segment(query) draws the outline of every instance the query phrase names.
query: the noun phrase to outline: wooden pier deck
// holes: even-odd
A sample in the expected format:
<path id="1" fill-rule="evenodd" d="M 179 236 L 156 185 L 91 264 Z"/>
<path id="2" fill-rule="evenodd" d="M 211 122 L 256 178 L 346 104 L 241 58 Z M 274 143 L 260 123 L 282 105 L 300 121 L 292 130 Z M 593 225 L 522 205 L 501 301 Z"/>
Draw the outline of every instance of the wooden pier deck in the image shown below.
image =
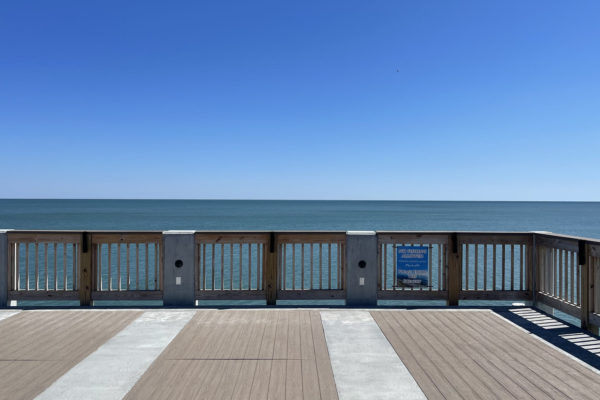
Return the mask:
<path id="1" fill-rule="evenodd" d="M 173 326 L 169 318 L 151 320 L 154 328 L 143 324 L 152 317 L 183 312 L 179 310 L 42 310 L 21 311 L 0 321 L 0 399 L 81 398 L 81 392 L 91 399 L 125 398 L 130 399 L 321 399 L 353 398 L 342 386 L 347 384 L 331 350 L 333 335 L 327 335 L 320 309 L 197 309 L 184 311 L 190 315 L 173 334 L 173 338 L 164 342 L 141 367 L 134 367 L 136 360 L 118 356 L 93 358 L 101 361 L 92 374 L 85 363 L 109 345 L 113 349 L 139 347 L 141 356 L 149 354 L 143 349 L 156 346 L 135 335 L 162 326 Z M 381 332 L 422 393 L 409 394 L 409 398 L 450 399 L 512 398 L 519 399 L 597 399 L 600 392 L 600 373 L 490 310 L 392 310 L 376 309 L 363 312 Z M 339 316 L 343 327 L 345 317 L 356 310 L 333 309 L 325 312 Z M 359 358 L 370 347 L 353 349 Z M 372 398 L 385 398 L 374 387 Z"/>

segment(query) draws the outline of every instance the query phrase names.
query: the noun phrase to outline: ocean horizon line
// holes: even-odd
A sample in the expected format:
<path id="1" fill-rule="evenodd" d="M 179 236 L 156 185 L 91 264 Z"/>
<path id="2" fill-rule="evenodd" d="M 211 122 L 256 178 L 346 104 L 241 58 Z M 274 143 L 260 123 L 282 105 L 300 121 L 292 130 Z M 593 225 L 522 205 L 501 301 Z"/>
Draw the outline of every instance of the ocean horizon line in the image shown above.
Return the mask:
<path id="1" fill-rule="evenodd" d="M 412 200 L 384 199 L 289 199 L 265 198 L 264 199 L 242 198 L 113 198 L 61 197 L 1 197 L 0 201 L 5 200 L 67 200 L 98 201 L 233 201 L 270 201 L 293 202 L 403 202 L 407 203 L 414 202 L 460 202 L 464 203 L 468 202 L 477 203 L 600 203 L 600 200 L 474 200 L 470 199 L 458 200 L 432 200 L 428 199 Z"/>

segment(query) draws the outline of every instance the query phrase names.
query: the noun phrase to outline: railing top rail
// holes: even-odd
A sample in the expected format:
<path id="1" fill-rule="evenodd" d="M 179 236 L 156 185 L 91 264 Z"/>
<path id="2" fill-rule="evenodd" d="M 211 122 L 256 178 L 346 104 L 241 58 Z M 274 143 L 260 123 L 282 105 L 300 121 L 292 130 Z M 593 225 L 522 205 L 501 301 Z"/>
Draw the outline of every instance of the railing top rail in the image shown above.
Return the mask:
<path id="1" fill-rule="evenodd" d="M 582 240 L 592 244 L 600 245 L 600 239 L 590 238 L 571 235 L 560 234 L 551 232 L 543 231 L 535 231 L 531 232 L 538 236 L 543 237 L 554 239 L 562 239 L 569 240 L 578 241 Z"/>
<path id="2" fill-rule="evenodd" d="M 162 239 L 162 232 L 94 232 L 92 235 L 92 243 L 104 243 L 109 242 L 113 243 L 128 242 L 132 243 L 137 242 L 153 242 L 158 241 Z"/>
<path id="3" fill-rule="evenodd" d="M 253 234 L 268 234 L 272 233 L 283 234 L 344 234 L 347 232 L 344 230 L 194 230 L 195 234 L 238 234 L 242 233 Z"/>
<path id="4" fill-rule="evenodd" d="M 164 231 L 160 230 L 21 230 L 17 229 L 15 230 L 10 230 L 6 233 L 10 235 L 19 234 L 81 234 L 85 233 L 94 234 L 155 234 L 160 234 Z"/>
<path id="5" fill-rule="evenodd" d="M 377 230 L 376 233 L 379 234 L 432 234 L 439 235 L 462 234 L 468 234 L 491 235 L 496 235 L 500 234 L 505 235 L 516 235 L 531 234 L 534 232 L 520 231 L 449 231 L 445 230 L 435 231 L 436 230 L 428 231 L 405 231 L 401 230 L 397 231 L 381 230 Z"/>
<path id="6" fill-rule="evenodd" d="M 376 235 L 449 235 L 453 234 L 462 235 L 493 236 L 505 236 L 536 235 L 537 237 L 553 239 L 561 239 L 569 241 L 584 241 L 594 245 L 600 245 L 600 238 L 593 238 L 562 234 L 546 231 L 449 231 L 445 230 L 409 231 L 400 230 L 396 231 L 388 230 L 377 230 Z M 87 233 L 91 234 L 130 235 L 162 234 L 165 230 L 42 230 L 22 229 L 6 230 L 8 237 L 24 237 L 27 235 L 71 235 Z M 330 235 L 334 234 L 345 235 L 347 231 L 343 230 L 193 230 L 194 234 L 199 235 L 239 235 L 244 234 L 253 235 L 274 233 L 278 235 Z"/>
<path id="7" fill-rule="evenodd" d="M 261 242 L 265 243 L 269 240 L 270 234 L 267 232 L 241 232 L 231 231 L 229 232 L 196 232 L 194 235 L 196 243 L 204 242 L 215 243 L 235 243 L 239 242 L 241 243 L 254 242 L 252 243 Z"/>
<path id="8" fill-rule="evenodd" d="M 7 234 L 8 240 L 14 242 L 60 242 L 79 243 L 83 235 L 79 232 L 63 231 L 33 231 L 29 232 L 15 231 L 9 231 Z"/>
<path id="9" fill-rule="evenodd" d="M 324 241 L 340 241 L 345 240 L 346 232 L 334 232 L 330 231 L 324 232 L 311 231 L 309 232 L 277 232 L 277 238 L 279 242 L 294 242 L 299 243 L 303 241 L 311 241 L 315 242 Z"/>

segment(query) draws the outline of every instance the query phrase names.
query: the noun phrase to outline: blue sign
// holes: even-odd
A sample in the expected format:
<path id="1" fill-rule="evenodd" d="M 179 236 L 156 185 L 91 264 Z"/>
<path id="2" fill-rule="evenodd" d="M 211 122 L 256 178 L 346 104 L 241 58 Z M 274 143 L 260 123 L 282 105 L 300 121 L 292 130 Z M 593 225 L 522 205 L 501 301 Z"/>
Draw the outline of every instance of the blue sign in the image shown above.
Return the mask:
<path id="1" fill-rule="evenodd" d="M 429 250 L 428 246 L 397 246 L 396 251 L 397 286 L 402 287 L 425 287 L 429 286 L 428 278 L 429 272 Z"/>

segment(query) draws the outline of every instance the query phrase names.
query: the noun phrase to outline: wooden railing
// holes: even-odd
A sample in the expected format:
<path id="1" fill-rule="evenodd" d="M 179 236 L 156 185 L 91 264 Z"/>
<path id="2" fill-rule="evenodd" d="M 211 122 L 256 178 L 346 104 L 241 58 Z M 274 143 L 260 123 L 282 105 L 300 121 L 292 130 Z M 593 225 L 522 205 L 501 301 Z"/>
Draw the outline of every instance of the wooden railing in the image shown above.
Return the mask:
<path id="1" fill-rule="evenodd" d="M 448 249 L 448 235 L 436 233 L 386 232 L 378 233 L 379 270 L 378 277 L 378 299 L 398 300 L 413 299 L 443 300 L 447 299 Z M 415 288 L 411 287 L 404 287 L 398 283 L 396 271 L 396 250 L 398 246 L 427 246 L 429 250 L 428 254 L 429 272 L 428 280 L 429 284 L 426 288 L 422 287 Z"/>
<path id="2" fill-rule="evenodd" d="M 9 285 L 8 300 L 14 300 L 73 299 L 79 299 L 79 269 L 81 234 L 66 232 L 9 232 L 8 237 L 8 279 Z"/>
<path id="3" fill-rule="evenodd" d="M 162 261 L 160 248 L 162 239 L 161 232 L 96 232 L 92 233 L 80 232 L 51 232 L 13 231 L 8 233 L 9 255 L 9 300 L 41 300 L 45 299 L 80 300 L 83 305 L 90 305 L 92 300 L 149 299 L 162 299 Z"/>
<path id="4" fill-rule="evenodd" d="M 196 299 L 201 300 L 217 299 L 238 300 L 265 299 L 264 285 L 265 277 L 265 249 L 269 240 L 269 233 L 250 233 L 224 232 L 222 233 L 195 233 L 196 248 L 195 277 Z"/>
<path id="5" fill-rule="evenodd" d="M 346 296 L 344 292 L 345 284 L 345 233 L 341 232 L 295 232 L 277 234 L 278 259 L 277 278 L 277 299 L 290 299 L 342 299 Z"/>
<path id="6" fill-rule="evenodd" d="M 162 233 L 93 233 L 91 237 L 92 247 L 92 300 L 119 299 L 139 300 L 144 299 L 162 299 L 162 264 L 161 249 Z"/>
<path id="7" fill-rule="evenodd" d="M 600 241 L 596 240 L 548 233 L 535 233 L 535 242 L 537 262 L 536 266 L 537 290 L 535 294 L 535 301 L 563 312 L 581 320 L 582 327 L 600 326 Z"/>
<path id="8" fill-rule="evenodd" d="M 461 257 L 461 292 L 458 298 L 463 299 L 527 300 L 531 298 L 532 266 L 532 235 L 516 233 L 468 233 L 458 235 L 458 244 Z"/>
<path id="9" fill-rule="evenodd" d="M 579 316 L 581 312 L 581 265 L 579 265 L 579 240 L 542 236 L 538 236 L 536 240 L 536 245 L 538 264 L 538 288 L 537 299 L 545 304 L 574 316 Z"/>
<path id="10" fill-rule="evenodd" d="M 449 305 L 457 305 L 460 300 L 527 300 L 552 307 L 580 319 L 583 326 L 600 326 L 600 240 L 587 239 L 544 232 L 516 233 L 481 232 L 378 232 L 377 237 L 377 298 L 381 300 L 446 300 Z M 7 248 L 6 292 L 1 300 L 79 299 L 82 305 L 91 305 L 93 300 L 163 299 L 163 233 L 154 232 L 9 231 L 2 236 Z M 346 232 L 195 232 L 194 293 L 197 300 L 217 299 L 228 300 L 266 299 L 268 304 L 275 304 L 277 299 L 284 300 L 346 299 Z M 398 283 L 395 258 L 398 246 L 426 246 L 428 250 L 428 284 L 424 287 L 407 287 Z"/>

